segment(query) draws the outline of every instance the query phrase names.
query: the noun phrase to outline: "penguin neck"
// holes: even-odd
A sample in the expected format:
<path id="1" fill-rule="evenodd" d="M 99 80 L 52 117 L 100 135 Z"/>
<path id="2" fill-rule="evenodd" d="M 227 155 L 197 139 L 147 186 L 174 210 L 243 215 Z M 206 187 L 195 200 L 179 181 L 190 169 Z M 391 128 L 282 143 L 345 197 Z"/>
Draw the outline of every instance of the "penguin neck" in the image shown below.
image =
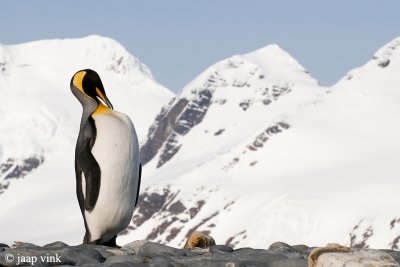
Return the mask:
<path id="1" fill-rule="evenodd" d="M 89 119 L 90 116 L 95 112 L 99 105 L 99 103 L 95 101 L 87 101 L 81 106 L 83 106 L 83 110 L 82 115 L 80 129 L 82 129 L 86 124 Z"/>

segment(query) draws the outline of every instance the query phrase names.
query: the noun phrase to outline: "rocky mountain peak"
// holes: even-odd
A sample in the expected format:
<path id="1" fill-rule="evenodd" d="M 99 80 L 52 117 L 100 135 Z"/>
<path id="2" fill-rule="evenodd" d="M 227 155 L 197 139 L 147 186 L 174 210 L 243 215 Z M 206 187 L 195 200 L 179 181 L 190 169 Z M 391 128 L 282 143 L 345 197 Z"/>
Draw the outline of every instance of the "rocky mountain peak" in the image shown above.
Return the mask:
<path id="1" fill-rule="evenodd" d="M 379 67 L 384 68 L 388 67 L 391 62 L 392 59 L 393 61 L 395 57 L 400 57 L 400 37 L 397 37 L 384 46 L 375 53 L 372 59 Z"/>
<path id="2" fill-rule="evenodd" d="M 400 37 L 397 37 L 376 51 L 372 57 L 372 59 L 362 66 L 354 69 L 347 73 L 347 74 L 343 79 L 338 82 L 338 84 L 345 83 L 350 83 L 354 87 L 356 82 L 358 86 L 367 88 L 372 86 L 377 90 L 373 90 L 377 92 L 381 92 L 384 90 L 393 90 L 389 87 L 380 87 L 381 80 L 391 79 L 393 82 L 389 84 L 397 84 L 400 82 L 400 78 L 397 74 L 400 67 Z"/>
<path id="3" fill-rule="evenodd" d="M 0 73 L 6 74 L 17 73 L 26 69 L 47 69 L 55 72 L 60 71 L 74 73 L 77 69 L 90 68 L 100 71 L 112 72 L 118 75 L 122 78 L 128 77 L 136 82 L 148 78 L 153 79 L 152 75 L 148 67 L 140 62 L 137 58 L 133 56 L 119 43 L 112 39 L 96 35 L 92 35 L 83 38 L 71 39 L 59 39 L 43 40 L 14 45 L 2 45 L 0 48 Z M 134 80 L 130 76 L 135 76 Z"/>
<path id="4" fill-rule="evenodd" d="M 167 103 L 174 94 L 154 80 L 148 68 L 126 50 L 123 46 L 113 39 L 94 35 L 82 38 L 43 40 L 14 45 L 0 45 L 0 89 L 3 99 L 0 109 L 0 172 L 0 192 L 11 189 L 16 180 L 30 175 L 41 168 L 54 158 L 54 154 L 60 154 L 64 153 L 65 157 L 70 156 L 73 163 L 73 151 L 79 130 L 82 108 L 69 89 L 71 76 L 80 69 L 90 68 L 98 72 L 103 82 L 107 94 L 117 111 L 127 114 L 132 120 L 139 137 L 143 137 L 160 108 Z M 73 169 L 65 175 L 70 179 L 73 175 Z"/>
<path id="5" fill-rule="evenodd" d="M 209 109 L 218 107 L 218 116 L 227 117 L 232 117 L 233 111 L 244 112 L 250 110 L 252 106 L 261 106 L 266 107 L 284 95 L 291 92 L 295 85 L 304 82 L 315 85 L 315 81 L 304 69 L 299 63 L 277 45 L 270 45 L 245 55 L 236 55 L 218 62 L 207 69 L 185 87 L 182 91 L 168 106 L 164 107 L 149 130 L 147 138 L 141 150 L 141 157 L 145 165 L 158 154 L 156 164 L 157 168 L 162 166 L 178 153 L 181 147 L 181 139 L 197 125 L 203 121 Z M 258 115 L 251 112 L 244 116 L 250 118 Z M 285 74 L 291 78 L 284 78 Z"/>

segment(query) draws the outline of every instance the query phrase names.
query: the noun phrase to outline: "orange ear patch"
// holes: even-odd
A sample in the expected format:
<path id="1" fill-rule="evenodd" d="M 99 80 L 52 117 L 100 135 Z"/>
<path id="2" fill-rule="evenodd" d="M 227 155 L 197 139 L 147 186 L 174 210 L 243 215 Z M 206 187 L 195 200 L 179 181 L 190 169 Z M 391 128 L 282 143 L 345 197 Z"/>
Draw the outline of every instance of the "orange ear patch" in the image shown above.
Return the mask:
<path id="1" fill-rule="evenodd" d="M 75 74 L 73 79 L 73 83 L 75 86 L 76 87 L 84 93 L 82 84 L 84 76 L 86 75 L 86 72 L 85 71 L 81 71 Z"/>

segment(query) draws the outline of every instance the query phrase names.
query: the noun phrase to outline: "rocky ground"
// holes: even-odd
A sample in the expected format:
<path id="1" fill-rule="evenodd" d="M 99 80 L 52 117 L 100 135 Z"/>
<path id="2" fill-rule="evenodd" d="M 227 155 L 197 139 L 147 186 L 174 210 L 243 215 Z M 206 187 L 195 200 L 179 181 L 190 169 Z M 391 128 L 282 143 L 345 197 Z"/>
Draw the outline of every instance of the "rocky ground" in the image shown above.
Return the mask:
<path id="1" fill-rule="evenodd" d="M 111 266 L 115 267 L 142 266 L 154 266 L 167 267 L 172 266 L 187 267 L 237 267 L 256 267 L 260 266 L 277 267 L 291 267 L 354 266 L 400 266 L 400 252 L 377 250 L 361 250 L 365 253 L 356 259 L 356 265 L 336 264 L 331 262 L 340 262 L 336 259 L 329 262 L 325 257 L 323 262 L 309 261 L 308 258 L 313 249 L 304 245 L 291 246 L 281 242 L 274 243 L 267 249 L 240 248 L 236 249 L 223 245 L 215 245 L 189 248 L 185 249 L 179 249 L 143 240 L 129 243 L 121 248 L 114 248 L 96 245 L 87 245 L 71 246 L 59 241 L 41 247 L 30 243 L 15 243 L 11 248 L 7 245 L 0 243 L 0 266 L 23 266 L 27 265 L 40 266 Z M 369 259 L 363 262 L 360 257 L 375 257 L 379 261 Z M 314 260 L 322 254 L 320 249 L 314 256 Z M 355 255 L 347 253 L 347 257 L 351 258 Z M 373 256 L 374 252 L 380 255 Z"/>

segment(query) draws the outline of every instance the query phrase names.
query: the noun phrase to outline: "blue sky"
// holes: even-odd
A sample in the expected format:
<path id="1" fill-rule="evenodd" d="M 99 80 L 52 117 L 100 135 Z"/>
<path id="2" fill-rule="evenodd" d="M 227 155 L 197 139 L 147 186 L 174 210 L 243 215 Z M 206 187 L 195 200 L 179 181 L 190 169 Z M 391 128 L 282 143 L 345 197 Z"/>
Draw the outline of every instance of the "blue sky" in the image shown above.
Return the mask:
<path id="1" fill-rule="evenodd" d="M 331 85 L 353 68 L 364 64 L 376 50 L 394 38 L 400 36 L 400 1 L 396 0 L 375 1 L 369 0 L 302 1 L 234 0 L 148 0 L 144 1 L 126 0 L 87 0 L 83 1 L 65 0 L 38 0 L 34 1 L 2 0 L 0 4 L 0 44 L 12 44 L 41 39 L 81 37 L 92 34 L 98 34 L 116 39 L 151 69 L 156 80 L 176 92 L 212 64 L 231 55 L 249 52 L 272 43 L 276 43 L 298 60 L 322 85 Z"/>

